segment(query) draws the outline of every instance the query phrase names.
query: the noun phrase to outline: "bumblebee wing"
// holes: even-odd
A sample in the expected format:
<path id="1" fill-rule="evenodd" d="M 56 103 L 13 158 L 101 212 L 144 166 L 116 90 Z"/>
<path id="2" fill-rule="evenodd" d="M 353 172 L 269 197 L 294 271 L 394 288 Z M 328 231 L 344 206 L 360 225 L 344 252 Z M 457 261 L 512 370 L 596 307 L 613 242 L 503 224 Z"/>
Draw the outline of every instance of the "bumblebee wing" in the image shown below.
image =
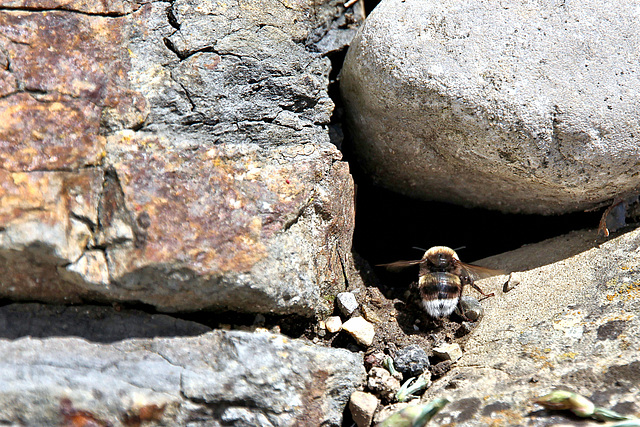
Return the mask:
<path id="1" fill-rule="evenodd" d="M 397 261 L 392 263 L 380 264 L 376 265 L 379 266 L 385 267 L 389 270 L 393 271 L 408 267 L 414 265 L 420 264 L 423 260 L 418 260 L 408 261 L 400 260 L 402 261 Z"/>
<path id="2" fill-rule="evenodd" d="M 503 270 L 502 270 L 479 266 L 471 264 L 461 263 L 463 268 L 465 269 L 474 280 L 479 280 L 490 277 L 498 275 L 505 275 L 509 273 Z"/>

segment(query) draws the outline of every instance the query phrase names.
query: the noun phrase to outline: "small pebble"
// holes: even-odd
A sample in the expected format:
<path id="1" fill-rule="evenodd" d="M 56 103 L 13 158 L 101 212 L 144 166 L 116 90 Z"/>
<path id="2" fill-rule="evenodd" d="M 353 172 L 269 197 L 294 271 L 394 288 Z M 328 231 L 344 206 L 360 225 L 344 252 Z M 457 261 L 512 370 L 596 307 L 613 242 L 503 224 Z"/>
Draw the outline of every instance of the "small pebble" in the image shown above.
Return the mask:
<path id="1" fill-rule="evenodd" d="M 478 320 L 483 314 L 484 310 L 482 306 L 479 301 L 475 298 L 468 296 L 462 296 L 460 301 L 465 317 L 472 321 Z M 460 311 L 457 306 L 455 310 L 458 315 L 461 315 Z"/>
<path id="2" fill-rule="evenodd" d="M 394 358 L 394 365 L 397 370 L 404 374 L 404 378 L 408 378 L 418 376 L 428 369 L 430 365 L 428 357 L 424 349 L 417 345 L 410 345 L 397 351 Z"/>
<path id="3" fill-rule="evenodd" d="M 341 313 L 346 317 L 350 317 L 353 312 L 357 309 L 359 305 L 356 299 L 354 294 L 350 292 L 341 292 L 336 297 L 336 303 Z"/>
<path id="4" fill-rule="evenodd" d="M 327 331 L 331 333 L 335 333 L 340 331 L 342 328 L 342 322 L 339 316 L 332 316 L 325 319 L 325 326 Z"/>
<path id="5" fill-rule="evenodd" d="M 392 376 L 386 369 L 379 367 L 372 367 L 368 373 L 367 386 L 368 388 L 381 398 L 387 401 L 391 401 L 395 398 L 395 394 L 397 393 L 401 386 L 400 380 Z"/>
<path id="6" fill-rule="evenodd" d="M 452 365 L 451 361 L 447 360 L 437 363 L 438 364 L 432 366 L 431 369 L 432 376 L 437 378 L 441 377 L 451 370 Z"/>
<path id="7" fill-rule="evenodd" d="M 462 357 L 462 351 L 460 346 L 456 342 L 451 344 L 444 344 L 438 347 L 433 348 L 433 353 L 440 358 L 444 360 L 449 360 L 454 362 Z"/>
<path id="8" fill-rule="evenodd" d="M 368 347 L 372 344 L 375 334 L 375 330 L 373 325 L 360 316 L 356 316 L 343 323 L 342 328 L 344 330 L 348 333 L 360 344 Z"/>
<path id="9" fill-rule="evenodd" d="M 372 367 L 382 367 L 384 359 L 387 357 L 384 353 L 380 352 L 375 352 L 365 356 L 364 360 L 366 369 L 370 369 Z"/>
<path id="10" fill-rule="evenodd" d="M 372 394 L 360 391 L 356 391 L 351 396 L 349 403 L 349 407 L 353 420 L 358 427 L 370 427 L 373 417 L 379 403 L 379 399 Z"/>
<path id="11" fill-rule="evenodd" d="M 375 311 L 369 307 L 365 305 L 364 304 L 361 308 L 364 318 L 368 321 L 372 323 L 379 323 L 381 322 L 380 318 L 376 315 Z"/>
<path id="12" fill-rule="evenodd" d="M 468 334 L 474 330 L 477 326 L 477 322 L 465 321 L 464 321 L 460 324 L 460 328 L 455 332 L 455 336 L 459 338 L 464 336 Z"/>

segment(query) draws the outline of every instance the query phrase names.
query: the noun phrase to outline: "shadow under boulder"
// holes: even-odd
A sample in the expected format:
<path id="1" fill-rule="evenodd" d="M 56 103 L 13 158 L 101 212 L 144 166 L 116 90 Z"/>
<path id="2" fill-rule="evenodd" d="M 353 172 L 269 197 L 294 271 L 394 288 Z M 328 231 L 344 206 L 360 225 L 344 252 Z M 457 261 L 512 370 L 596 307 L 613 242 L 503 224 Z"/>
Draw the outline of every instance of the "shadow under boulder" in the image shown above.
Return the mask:
<path id="1" fill-rule="evenodd" d="M 13 304 L 0 307 L 0 338 L 12 340 L 27 336 L 40 338 L 59 337 L 77 337 L 99 343 L 110 343 L 132 338 L 175 337 L 196 336 L 211 331 L 209 327 L 198 323 L 161 314 L 150 314 L 137 310 L 118 310 L 112 307 L 87 305 L 81 306 L 47 305 L 35 303 Z"/>

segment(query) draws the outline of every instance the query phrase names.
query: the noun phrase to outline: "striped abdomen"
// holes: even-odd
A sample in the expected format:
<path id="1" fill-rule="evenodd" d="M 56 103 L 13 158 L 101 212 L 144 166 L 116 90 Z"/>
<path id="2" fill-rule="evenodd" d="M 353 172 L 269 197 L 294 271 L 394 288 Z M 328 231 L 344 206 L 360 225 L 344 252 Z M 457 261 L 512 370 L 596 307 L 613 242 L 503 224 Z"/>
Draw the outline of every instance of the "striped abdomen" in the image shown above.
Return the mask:
<path id="1" fill-rule="evenodd" d="M 429 315 L 436 318 L 448 316 L 455 310 L 462 288 L 462 284 L 459 276 L 450 273 L 442 272 L 430 272 L 420 276 L 419 281 L 419 289 L 422 300 L 422 305 Z"/>

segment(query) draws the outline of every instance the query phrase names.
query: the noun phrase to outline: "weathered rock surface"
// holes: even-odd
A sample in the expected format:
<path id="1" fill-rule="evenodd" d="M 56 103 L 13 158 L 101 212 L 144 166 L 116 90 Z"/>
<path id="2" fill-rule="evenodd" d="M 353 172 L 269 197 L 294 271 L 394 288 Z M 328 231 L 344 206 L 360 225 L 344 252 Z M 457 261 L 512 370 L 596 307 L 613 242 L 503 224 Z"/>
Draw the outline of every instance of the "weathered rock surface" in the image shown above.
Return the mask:
<path id="1" fill-rule="evenodd" d="M 378 5 L 349 49 L 341 76 L 341 88 L 355 140 L 355 150 L 365 169 L 376 183 L 412 196 L 514 212 L 550 214 L 582 210 L 596 206 L 616 196 L 636 191 L 640 185 L 638 106 L 638 51 L 640 40 L 637 31 L 636 3 L 622 0 L 603 6 L 598 0 L 575 4 L 550 1 L 536 2 L 504 2 L 385 0 Z"/>
<path id="2" fill-rule="evenodd" d="M 316 347 L 268 333 L 228 332 L 215 331 L 197 337 L 180 338 L 131 339 L 109 345 L 92 343 L 77 338 L 21 339 L 13 341 L 0 340 L 0 419 L 5 424 L 36 425 L 58 425 L 63 421 L 62 406 L 71 404 L 77 410 L 86 411 L 96 418 L 120 426 L 144 413 L 152 412 L 159 425 L 296 425 L 340 425 L 343 411 L 351 395 L 364 379 L 362 357 L 346 350 Z"/>
<path id="3" fill-rule="evenodd" d="M 310 316 L 330 309 L 330 297 L 345 289 L 344 266 L 349 266 L 354 213 L 352 179 L 326 128 L 334 106 L 327 93 L 330 61 L 320 53 L 338 49 L 363 17 L 352 11 L 345 15 L 342 1 L 284 3 L 274 0 L 257 3 L 211 3 L 187 0 L 153 3 L 110 1 L 95 5 L 80 1 L 52 0 L 41 2 L 9 1 L 0 13 L 0 116 L 0 215 L 0 269 L 2 297 L 53 302 L 108 301 L 141 301 L 167 311 L 207 308 Z"/>
<path id="4" fill-rule="evenodd" d="M 455 423 L 460 426 L 488 425 L 492 424 L 546 426 L 570 422 L 560 413 L 547 412 L 530 401 L 558 387 L 573 390 L 590 398 L 596 405 L 615 410 L 627 415 L 638 414 L 637 386 L 639 378 L 640 321 L 637 314 L 640 309 L 640 230 L 636 230 L 597 245 L 594 231 L 575 232 L 484 260 L 485 265 L 501 268 L 512 268 L 520 283 L 505 294 L 501 291 L 507 276 L 496 277 L 482 281 L 482 287 L 496 292 L 496 297 L 484 300 L 485 315 L 464 345 L 464 354 L 448 375 L 437 381 L 427 390 L 423 400 L 446 396 L 453 402 L 434 418 L 434 424 Z"/>
<path id="5" fill-rule="evenodd" d="M 346 164 L 339 162 L 335 149 L 330 146 L 315 147 L 307 154 L 299 153 L 301 146 L 275 148 L 266 151 L 256 146 L 219 146 L 185 152 L 144 148 L 149 144 L 160 146 L 171 143 L 166 138 L 133 138 L 130 145 L 118 140 L 118 157 L 113 160 L 114 174 L 107 181 L 102 202 L 116 209 L 100 219 L 110 275 L 117 289 L 112 295 L 149 303 L 166 310 L 188 310 L 211 307 L 250 311 L 308 314 L 331 307 L 325 298 L 343 286 L 342 263 L 348 261 L 353 223 L 353 203 L 352 182 Z M 147 164 L 149 169 L 139 169 L 138 164 Z"/>

